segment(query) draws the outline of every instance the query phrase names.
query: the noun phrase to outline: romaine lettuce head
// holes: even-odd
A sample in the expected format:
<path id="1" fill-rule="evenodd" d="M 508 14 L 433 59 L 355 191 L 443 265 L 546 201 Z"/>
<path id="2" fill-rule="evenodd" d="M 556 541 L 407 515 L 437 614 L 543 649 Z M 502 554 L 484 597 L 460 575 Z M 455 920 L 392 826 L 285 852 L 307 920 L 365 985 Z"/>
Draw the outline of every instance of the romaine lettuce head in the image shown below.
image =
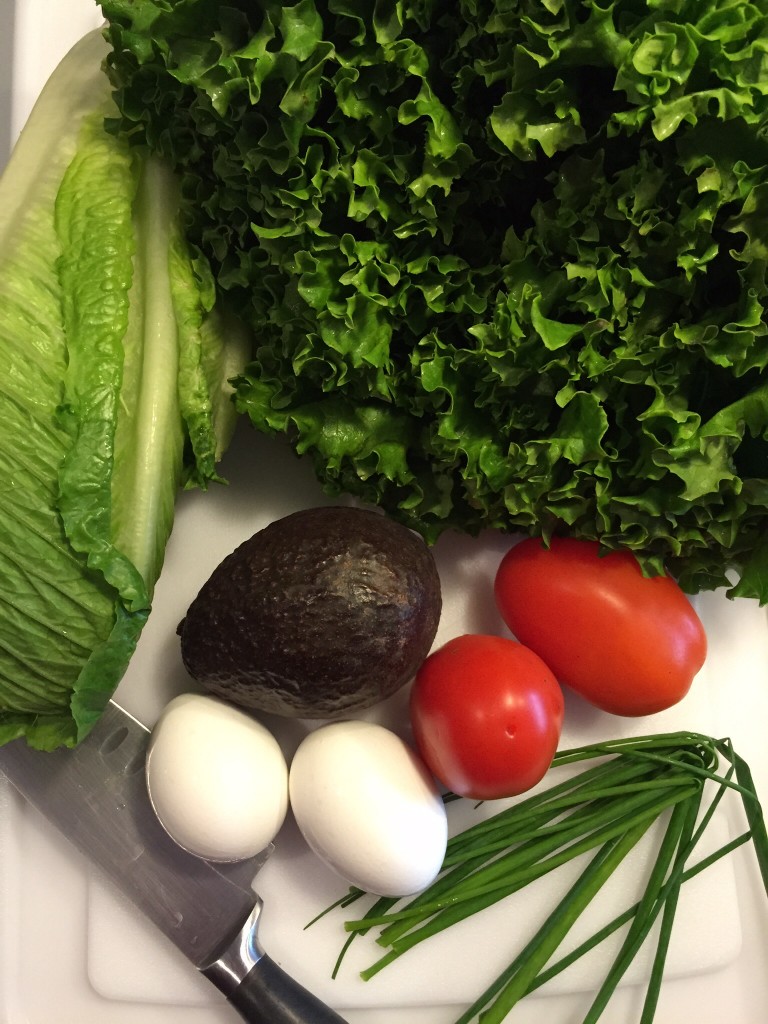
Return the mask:
<path id="1" fill-rule="evenodd" d="M 41 749 L 75 744 L 88 733 L 123 674 L 148 614 L 172 523 L 175 495 L 186 478 L 200 484 L 215 477 L 215 453 L 226 442 L 231 423 L 221 423 L 218 392 L 234 367 L 224 354 L 244 347 L 215 326 L 208 288 L 198 284 L 177 224 L 178 186 L 168 166 L 104 132 L 103 120 L 112 110 L 108 83 L 100 68 L 106 47 L 99 32 L 80 42 L 55 72 L 33 112 L 0 183 L 0 471 L 4 482 L 0 516 L 0 743 L 21 735 Z M 214 381 L 208 366 L 223 369 Z"/>
<path id="2" fill-rule="evenodd" d="M 259 338 L 253 360 L 238 382 L 238 404 L 261 430 L 288 433 L 299 452 L 310 453 L 327 488 L 375 502 L 431 539 L 447 528 L 520 530 L 546 537 L 562 532 L 636 550 L 648 572 L 670 571 L 691 591 L 737 581 L 731 592 L 768 600 L 767 295 L 768 209 L 768 0 L 300 0 L 296 3 L 194 0 L 104 0 L 120 130 L 167 157 L 182 174 L 185 226 L 192 244 L 208 260 L 220 289 L 234 296 Z"/>

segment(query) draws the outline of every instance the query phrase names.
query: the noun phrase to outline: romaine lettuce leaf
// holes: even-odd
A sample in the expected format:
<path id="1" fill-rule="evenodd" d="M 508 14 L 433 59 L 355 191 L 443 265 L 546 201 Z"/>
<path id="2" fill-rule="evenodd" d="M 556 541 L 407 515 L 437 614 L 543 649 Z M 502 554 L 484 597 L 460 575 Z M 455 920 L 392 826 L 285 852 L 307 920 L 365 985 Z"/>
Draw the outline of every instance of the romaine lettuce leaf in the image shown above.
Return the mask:
<path id="1" fill-rule="evenodd" d="M 232 426 L 220 409 L 223 383 L 208 367 L 229 373 L 233 351 L 243 358 L 242 331 L 228 336 L 210 320 L 211 292 L 178 245 L 178 184 L 167 166 L 104 131 L 104 118 L 113 112 L 108 82 L 100 67 L 107 48 L 99 32 L 78 43 L 49 81 L 0 181 L 0 471 L 5 484 L 0 502 L 0 743 L 20 735 L 43 749 L 78 743 L 93 725 L 124 672 L 148 614 L 172 524 L 175 497 L 185 476 L 204 484 L 215 477 L 213 453 L 222 451 Z M 191 343 L 186 319 L 196 316 L 197 334 Z M 196 445 L 189 444 L 189 423 L 193 421 Z M 195 375 L 204 381 L 192 389 L 187 380 Z"/>

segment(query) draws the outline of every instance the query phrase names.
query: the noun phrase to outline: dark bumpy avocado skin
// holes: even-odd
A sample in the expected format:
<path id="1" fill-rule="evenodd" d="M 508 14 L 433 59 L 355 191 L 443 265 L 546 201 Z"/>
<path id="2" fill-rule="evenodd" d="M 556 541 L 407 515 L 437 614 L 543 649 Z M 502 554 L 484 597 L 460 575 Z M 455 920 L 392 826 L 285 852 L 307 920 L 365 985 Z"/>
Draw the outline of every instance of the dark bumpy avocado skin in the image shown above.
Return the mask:
<path id="1" fill-rule="evenodd" d="M 221 562 L 197 596 L 179 627 L 182 657 L 188 672 L 208 691 L 247 708 L 285 716 L 333 718 L 368 707 L 389 696 L 411 679 L 433 644 L 441 609 L 440 582 L 433 556 L 421 537 L 379 513 L 350 507 L 324 507 L 301 511 L 274 522 L 245 542 Z"/>

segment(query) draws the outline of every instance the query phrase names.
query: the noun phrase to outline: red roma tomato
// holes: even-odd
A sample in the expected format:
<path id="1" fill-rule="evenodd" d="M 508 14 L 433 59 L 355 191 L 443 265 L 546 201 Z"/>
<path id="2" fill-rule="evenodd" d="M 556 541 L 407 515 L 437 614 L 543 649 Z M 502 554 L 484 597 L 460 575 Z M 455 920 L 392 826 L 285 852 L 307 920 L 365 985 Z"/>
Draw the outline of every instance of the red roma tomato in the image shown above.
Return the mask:
<path id="1" fill-rule="evenodd" d="M 496 602 L 504 620 L 516 638 L 536 652 L 560 679 L 596 707 L 617 715 L 640 716 L 656 713 L 677 704 L 687 693 L 706 656 L 706 637 L 701 621 L 677 583 L 671 577 L 644 577 L 636 557 L 626 550 L 601 555 L 597 542 L 554 537 L 549 549 L 538 539 L 527 539 L 511 549 L 502 560 L 495 581 Z"/>
<path id="2" fill-rule="evenodd" d="M 422 757 L 436 778 L 457 795 L 478 799 L 493 799 L 521 794 L 539 782 L 549 767 L 559 742 L 564 712 L 563 692 L 553 674 L 536 654 L 509 638 L 472 634 L 456 637 L 427 657 L 417 674 L 411 692 L 410 709 L 414 738 Z"/>

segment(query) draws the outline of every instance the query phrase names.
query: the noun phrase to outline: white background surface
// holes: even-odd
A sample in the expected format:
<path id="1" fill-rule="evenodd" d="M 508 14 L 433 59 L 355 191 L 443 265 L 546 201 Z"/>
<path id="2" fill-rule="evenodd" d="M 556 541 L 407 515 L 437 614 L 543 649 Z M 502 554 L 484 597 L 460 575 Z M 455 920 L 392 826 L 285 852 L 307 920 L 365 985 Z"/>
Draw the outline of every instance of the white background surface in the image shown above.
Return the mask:
<path id="1" fill-rule="evenodd" d="M 12 795 L 0 788 L 0 1020 L 5 1024 L 160 1024 L 224 1024 L 238 1018 L 97 880 L 74 854 Z M 357 983 L 351 966 L 335 989 L 326 978 L 338 946 L 338 917 L 327 922 L 327 934 L 301 933 L 309 905 L 323 906 L 339 893 L 338 884 L 308 856 L 289 829 L 276 856 L 258 879 L 267 904 L 262 936 L 271 953 L 343 1010 L 351 1024 L 448 1024 L 482 985 L 475 982 L 496 956 L 503 965 L 505 932 L 533 921 L 550 892 L 535 894 L 488 924 L 461 931 L 442 950 L 422 946 L 424 961 L 404 959 L 401 974 L 389 967 L 374 988 Z M 218 560 L 266 518 L 321 500 L 306 470 L 273 445 L 253 445 L 242 436 L 230 462 L 231 488 L 215 495 L 189 495 L 183 499 L 151 621 L 119 694 L 125 703 L 150 721 L 170 696 L 190 685 L 178 666 L 173 630 L 186 606 Z M 701 1024 L 763 1024 L 768 1018 L 768 905 L 750 849 L 739 851 L 717 875 L 707 872 L 681 912 L 671 978 L 665 984 L 657 1024 L 676 1024 L 691 1015 Z M 570 700 L 565 741 L 579 743 L 602 736 L 683 726 L 730 737 L 752 767 L 759 791 L 768 801 L 768 754 L 764 740 L 768 709 L 768 623 L 765 610 L 750 602 L 729 603 L 718 595 L 707 595 L 698 604 L 710 637 L 710 656 L 689 698 L 674 712 L 639 725 L 607 719 Z M 15 14 L 11 132 L 15 137 L 49 71 L 74 40 L 101 20 L 90 0 L 23 0 Z M 496 539 L 485 545 L 443 545 L 439 551 L 447 599 L 440 637 L 465 629 L 493 628 L 486 581 L 503 549 Z M 522 1024 L 578 1024 L 589 1001 L 580 989 L 594 984 L 595 964 L 561 985 L 561 994 L 528 998 L 511 1016 Z M 636 1018 L 640 990 L 628 985 L 603 1018 L 609 1024 L 626 1024 Z M 395 723 L 401 707 L 396 699 L 384 711 Z M 739 828 L 736 806 L 721 827 Z M 288 748 L 296 739 L 289 726 L 283 738 Z M 627 901 L 624 888 L 608 898 Z M 304 889 L 294 883 L 299 876 L 310 880 Z"/>

